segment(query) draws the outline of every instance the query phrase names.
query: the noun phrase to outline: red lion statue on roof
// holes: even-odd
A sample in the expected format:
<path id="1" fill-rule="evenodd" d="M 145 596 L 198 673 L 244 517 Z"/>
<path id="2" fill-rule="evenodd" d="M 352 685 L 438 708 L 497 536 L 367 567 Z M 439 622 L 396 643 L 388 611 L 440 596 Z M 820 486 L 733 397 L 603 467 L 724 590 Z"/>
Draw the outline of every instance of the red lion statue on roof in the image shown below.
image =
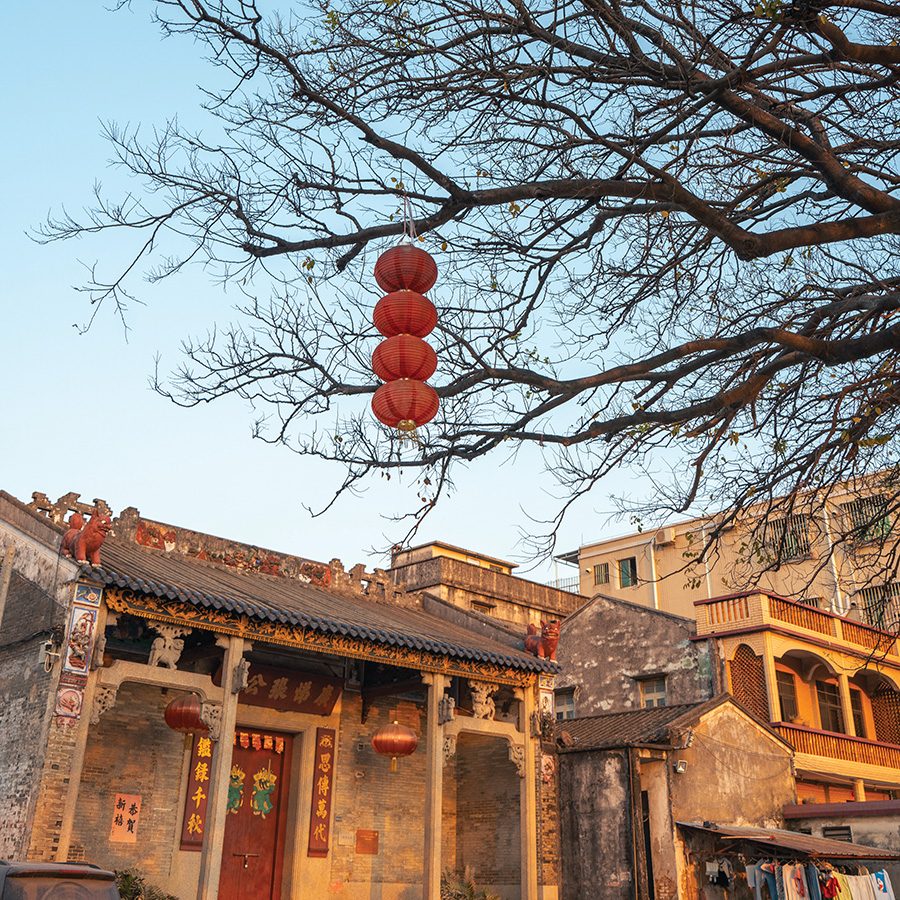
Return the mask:
<path id="1" fill-rule="evenodd" d="M 525 650 L 540 658 L 555 660 L 557 647 L 559 642 L 560 628 L 560 622 L 556 619 L 548 621 L 541 620 L 541 631 L 539 636 L 537 627 L 533 624 L 527 625 L 527 632 L 524 642 Z"/>
<path id="2" fill-rule="evenodd" d="M 76 512 L 70 517 L 67 530 L 62 539 L 61 554 L 80 563 L 89 563 L 93 566 L 100 566 L 100 548 L 112 526 L 111 519 L 94 508 L 86 525 L 83 516 Z"/>

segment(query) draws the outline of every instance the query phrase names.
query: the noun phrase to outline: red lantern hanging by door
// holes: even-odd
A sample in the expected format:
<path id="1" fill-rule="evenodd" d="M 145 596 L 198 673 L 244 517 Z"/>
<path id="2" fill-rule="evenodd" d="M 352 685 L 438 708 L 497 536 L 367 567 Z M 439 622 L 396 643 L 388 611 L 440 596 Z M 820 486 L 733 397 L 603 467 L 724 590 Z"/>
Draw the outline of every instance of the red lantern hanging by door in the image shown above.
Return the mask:
<path id="1" fill-rule="evenodd" d="M 436 371 L 437 357 L 433 349 L 422 339 L 437 326 L 437 312 L 433 304 L 423 293 L 433 286 L 437 277 L 437 266 L 429 253 L 411 244 L 402 244 L 381 254 L 375 265 L 375 279 L 380 287 L 389 292 L 378 301 L 373 312 L 373 321 L 378 331 L 387 338 L 375 349 L 372 358 L 373 371 L 385 383 L 376 390 L 371 402 L 373 412 L 377 419 L 388 427 L 398 429 L 402 437 L 417 439 L 416 429 L 432 420 L 438 412 L 439 400 L 436 390 L 424 382 Z M 410 237 L 415 236 L 410 217 Z"/>
<path id="2" fill-rule="evenodd" d="M 418 741 L 416 733 L 411 729 L 394 721 L 393 723 L 382 727 L 372 736 L 371 745 L 379 755 L 391 756 L 390 771 L 395 773 L 398 769 L 398 757 L 410 756 L 417 749 Z"/>
<path id="3" fill-rule="evenodd" d="M 208 734 L 210 727 L 201 719 L 202 709 L 202 703 L 199 697 L 192 693 L 188 693 L 176 698 L 169 703 L 164 712 L 164 718 L 167 725 L 173 730 L 187 734 Z"/>

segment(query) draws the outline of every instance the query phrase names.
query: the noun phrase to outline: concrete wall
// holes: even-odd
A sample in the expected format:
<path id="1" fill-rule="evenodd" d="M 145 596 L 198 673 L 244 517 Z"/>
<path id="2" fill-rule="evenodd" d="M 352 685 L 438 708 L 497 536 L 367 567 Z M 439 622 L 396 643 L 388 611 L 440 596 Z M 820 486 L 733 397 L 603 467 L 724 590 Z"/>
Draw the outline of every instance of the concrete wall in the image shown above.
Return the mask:
<path id="1" fill-rule="evenodd" d="M 410 591 L 419 590 L 426 591 L 457 606 L 487 613 L 505 622 L 513 623 L 521 627 L 523 634 L 528 623 L 540 624 L 541 619 L 560 618 L 569 615 L 584 603 L 584 598 L 558 589 L 448 557 L 432 557 L 393 568 L 390 573 L 396 582 L 404 585 Z"/>
<path id="2" fill-rule="evenodd" d="M 639 680 L 641 676 L 666 674 L 668 705 L 696 702 L 710 698 L 714 692 L 714 682 L 707 644 L 689 640 L 697 632 L 693 620 L 645 609 L 622 601 L 596 596 L 590 603 L 563 622 L 557 656 L 563 672 L 556 677 L 556 688 L 575 687 L 575 710 L 578 717 L 641 708 Z"/>
<path id="3" fill-rule="evenodd" d="M 560 896 L 565 900 L 632 900 L 634 894 L 632 812 L 629 776 L 628 750 L 562 753 L 559 762 L 560 806 L 561 873 Z"/>

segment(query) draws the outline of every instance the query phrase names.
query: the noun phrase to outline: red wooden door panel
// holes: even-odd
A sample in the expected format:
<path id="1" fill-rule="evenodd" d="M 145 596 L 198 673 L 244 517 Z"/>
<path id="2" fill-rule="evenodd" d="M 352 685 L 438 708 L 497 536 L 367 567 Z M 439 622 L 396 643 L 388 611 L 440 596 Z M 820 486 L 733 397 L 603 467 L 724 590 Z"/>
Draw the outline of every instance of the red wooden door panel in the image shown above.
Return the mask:
<path id="1" fill-rule="evenodd" d="M 289 791 L 291 736 L 284 735 L 283 752 L 279 753 L 274 749 L 255 749 L 238 745 L 233 748 L 231 780 L 228 794 L 225 835 L 222 852 L 222 866 L 218 899 L 223 900 L 279 900 L 281 883 L 286 816 Z"/>

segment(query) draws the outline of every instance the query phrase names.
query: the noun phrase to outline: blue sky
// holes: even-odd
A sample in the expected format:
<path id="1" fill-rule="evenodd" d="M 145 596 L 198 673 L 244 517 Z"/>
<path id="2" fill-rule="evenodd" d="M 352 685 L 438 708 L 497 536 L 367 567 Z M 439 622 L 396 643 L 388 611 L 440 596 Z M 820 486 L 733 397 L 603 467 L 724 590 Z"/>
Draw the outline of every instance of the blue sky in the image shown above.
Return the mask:
<path id="1" fill-rule="evenodd" d="M 229 320 L 238 297 L 207 280 L 200 270 L 142 290 L 148 305 L 131 309 L 128 341 L 117 319 L 103 312 L 85 336 L 75 328 L 91 314 L 85 297 L 72 288 L 84 279 L 85 265 L 114 260 L 126 247 L 116 234 L 40 247 L 25 235 L 50 212 L 81 211 L 98 180 L 113 198 L 140 187 L 107 165 L 112 152 L 101 135 L 101 120 L 150 126 L 176 114 L 182 122 L 201 124 L 197 86 L 211 72 L 189 39 L 162 39 L 143 1 L 115 14 L 98 0 L 50 0 L 12 5 L 6 12 L 4 139 L 0 147 L 5 178 L 0 244 L 3 263 L 0 417 L 3 429 L 0 486 L 26 501 L 35 489 L 55 497 L 74 489 L 86 499 L 103 496 L 116 511 L 131 504 L 148 516 L 315 558 L 383 564 L 377 553 L 404 533 L 385 518 L 408 509 L 415 496 L 395 480 L 378 483 L 360 497 L 343 499 L 326 516 L 313 520 L 303 507 L 323 504 L 341 478 L 338 469 L 250 439 L 251 412 L 238 401 L 182 411 L 150 391 L 147 381 L 158 352 L 169 369 L 178 361 L 178 343 L 186 335 Z M 522 529 L 535 529 L 525 514 L 546 519 L 555 510 L 553 479 L 543 472 L 537 452 L 525 452 L 512 466 L 493 456 L 457 476 L 457 489 L 422 527 L 418 540 L 440 539 L 506 558 L 518 558 Z M 608 521 L 608 492 L 628 491 L 630 480 L 626 474 L 575 510 L 564 527 L 560 550 L 625 529 Z M 552 574 L 542 565 L 530 577 Z"/>

